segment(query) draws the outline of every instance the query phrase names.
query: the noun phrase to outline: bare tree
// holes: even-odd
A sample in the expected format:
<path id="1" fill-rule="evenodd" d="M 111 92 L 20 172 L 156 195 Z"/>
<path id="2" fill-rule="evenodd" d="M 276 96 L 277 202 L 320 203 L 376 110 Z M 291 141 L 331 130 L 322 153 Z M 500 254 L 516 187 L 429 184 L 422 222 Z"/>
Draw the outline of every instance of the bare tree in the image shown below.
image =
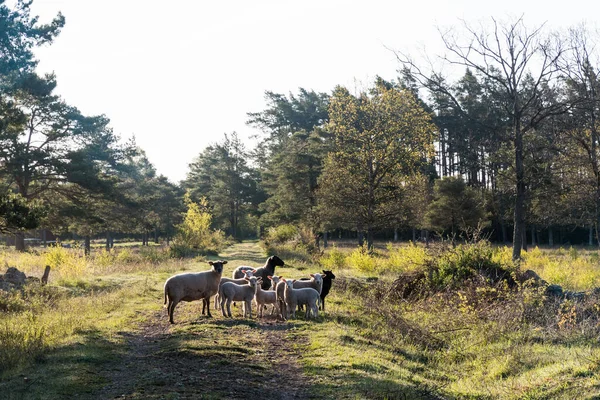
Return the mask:
<path id="1" fill-rule="evenodd" d="M 515 188 L 513 254 L 513 260 L 519 260 L 523 243 L 525 223 L 525 203 L 526 189 L 524 159 L 524 134 L 534 129 L 546 118 L 563 113 L 568 109 L 567 103 L 547 94 L 559 87 L 562 65 L 561 61 L 567 49 L 558 35 L 544 35 L 542 26 L 528 30 L 521 17 L 510 23 L 502 23 L 492 18 L 488 28 L 481 25 L 476 28 L 463 21 L 461 32 L 453 30 L 439 31 L 447 53 L 440 58 L 446 64 L 466 67 L 476 72 L 488 83 L 486 89 L 500 101 L 506 115 L 510 120 L 510 131 L 503 139 L 511 141 L 514 148 L 514 180 Z M 448 96 L 458 109 L 462 108 L 451 87 L 441 73 L 434 71 L 432 64 L 425 70 L 409 57 L 396 51 L 396 55 L 402 66 L 410 69 L 415 79 L 423 86 L 434 93 L 441 93 Z"/>

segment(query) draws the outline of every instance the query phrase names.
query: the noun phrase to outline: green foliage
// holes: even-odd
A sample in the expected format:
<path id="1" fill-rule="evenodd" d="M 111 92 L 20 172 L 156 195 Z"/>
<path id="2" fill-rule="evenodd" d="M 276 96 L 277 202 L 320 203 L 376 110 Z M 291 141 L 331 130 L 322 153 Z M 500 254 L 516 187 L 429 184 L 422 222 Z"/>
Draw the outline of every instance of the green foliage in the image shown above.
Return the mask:
<path id="1" fill-rule="evenodd" d="M 461 284 L 466 280 L 477 275 L 481 275 L 487 278 L 491 281 L 496 281 L 503 277 L 506 278 L 510 276 L 510 270 L 508 266 L 502 265 L 494 260 L 494 250 L 489 243 L 484 240 L 475 244 L 460 245 L 442 254 L 436 261 L 435 267 L 431 273 L 431 283 L 435 286 L 439 287 L 456 286 Z"/>
<path id="2" fill-rule="evenodd" d="M 346 254 L 339 250 L 335 245 L 326 252 L 324 256 L 320 258 L 319 263 L 327 270 L 331 270 L 336 271 L 345 268 L 346 264 Z"/>
<path id="3" fill-rule="evenodd" d="M 346 259 L 346 262 L 349 267 L 357 269 L 359 271 L 366 273 L 372 273 L 378 271 L 378 264 L 377 259 L 368 249 L 366 245 L 354 249 Z"/>
<path id="4" fill-rule="evenodd" d="M 47 211 L 39 201 L 34 201 L 28 202 L 18 194 L 8 193 L 5 195 L 0 194 L 0 233 L 34 229 L 38 227 L 42 218 L 46 215 Z"/>
<path id="5" fill-rule="evenodd" d="M 483 200 L 482 196 L 474 189 L 467 186 L 461 178 L 451 177 L 447 177 L 435 182 L 434 189 L 434 199 L 429 205 L 428 209 L 425 216 L 425 223 L 428 228 L 434 231 L 441 232 L 450 230 L 454 240 L 458 230 L 465 232 L 484 225 L 485 219 L 485 214 Z"/>
<path id="6" fill-rule="evenodd" d="M 387 258 L 383 260 L 381 268 L 386 271 L 397 273 L 401 273 L 424 269 L 427 264 L 431 261 L 431 257 L 425 248 L 414 243 L 410 242 L 408 246 L 395 247 L 391 244 L 388 244 L 387 248 L 388 252 Z"/>
<path id="7" fill-rule="evenodd" d="M 64 278 L 75 278 L 83 275 L 87 267 L 87 258 L 81 256 L 80 252 L 58 246 L 51 246 L 44 255 L 44 264 L 50 266 L 54 272 L 59 274 Z"/>
<path id="8" fill-rule="evenodd" d="M 210 212 L 206 198 L 203 198 L 197 203 L 191 200 L 188 193 L 185 197 L 185 202 L 188 208 L 182 223 L 177 226 L 178 232 L 173 241 L 171 248 L 171 253 L 173 257 L 183 257 L 195 254 L 212 254 L 216 253 L 225 246 L 226 242 L 225 236 L 222 231 L 212 231 L 211 226 L 212 216 Z"/>
<path id="9" fill-rule="evenodd" d="M 265 240 L 272 243 L 277 244 L 282 244 L 286 242 L 291 241 L 296 238 L 299 232 L 298 228 L 296 226 L 289 224 L 285 224 L 274 227 L 269 228 L 266 235 Z"/>

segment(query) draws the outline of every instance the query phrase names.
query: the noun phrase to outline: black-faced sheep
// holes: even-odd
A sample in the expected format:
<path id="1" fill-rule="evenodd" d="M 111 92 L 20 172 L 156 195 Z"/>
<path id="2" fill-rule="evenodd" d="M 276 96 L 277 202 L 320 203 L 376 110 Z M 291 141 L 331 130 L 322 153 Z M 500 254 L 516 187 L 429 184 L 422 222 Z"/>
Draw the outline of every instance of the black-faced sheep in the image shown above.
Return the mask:
<path id="1" fill-rule="evenodd" d="M 276 256 L 270 256 L 267 260 L 264 266 L 256 269 L 254 276 L 262 278 L 262 283 L 261 287 L 265 290 L 269 289 L 270 283 L 268 276 L 275 275 L 275 266 L 284 266 L 285 264 L 283 260 Z M 241 266 L 235 269 L 233 273 L 233 278 L 238 279 L 243 277 L 244 269 L 249 269 L 253 267 Z"/>
<path id="2" fill-rule="evenodd" d="M 322 311 L 325 311 L 325 298 L 329 292 L 331 288 L 332 284 L 332 280 L 336 278 L 332 271 L 323 270 L 323 276 L 322 274 L 323 279 L 323 283 L 322 288 L 320 295 L 321 303 L 321 307 Z"/>
<path id="3" fill-rule="evenodd" d="M 174 323 L 173 319 L 174 309 L 180 301 L 184 301 L 188 302 L 203 299 L 203 305 L 209 304 L 210 297 L 217 293 L 223 269 L 223 265 L 228 262 L 220 260 L 215 262 L 211 261 L 209 263 L 212 267 L 210 270 L 197 273 L 186 273 L 175 275 L 167 279 L 164 286 L 164 302 L 166 305 L 168 300 L 167 310 L 170 323 Z M 213 317 L 210 313 L 210 307 L 206 307 L 208 311 L 208 316 Z"/>

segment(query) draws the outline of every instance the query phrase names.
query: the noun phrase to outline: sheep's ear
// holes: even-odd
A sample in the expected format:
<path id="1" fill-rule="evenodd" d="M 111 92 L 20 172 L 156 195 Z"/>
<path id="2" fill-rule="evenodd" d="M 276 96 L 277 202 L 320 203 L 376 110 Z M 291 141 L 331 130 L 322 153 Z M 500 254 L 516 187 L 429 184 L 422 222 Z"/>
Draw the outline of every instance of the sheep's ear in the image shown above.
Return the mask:
<path id="1" fill-rule="evenodd" d="M 257 271 L 258 270 L 254 269 L 253 268 L 252 273 L 256 273 Z"/>
<path id="2" fill-rule="evenodd" d="M 209 265 L 213 265 L 214 264 L 213 261 L 209 261 L 208 263 Z"/>
<path id="3" fill-rule="evenodd" d="M 225 259 L 224 261 L 223 259 L 222 264 L 227 264 L 228 263 Z"/>
<path id="4" fill-rule="evenodd" d="M 266 277 L 270 280 L 273 280 L 272 276 L 268 276 Z"/>
<path id="5" fill-rule="evenodd" d="M 323 274 L 326 275 L 327 275 L 327 272 L 324 270 L 322 270 Z"/>
<path id="6" fill-rule="evenodd" d="M 314 274 L 310 274 L 311 277 L 314 277 Z"/>

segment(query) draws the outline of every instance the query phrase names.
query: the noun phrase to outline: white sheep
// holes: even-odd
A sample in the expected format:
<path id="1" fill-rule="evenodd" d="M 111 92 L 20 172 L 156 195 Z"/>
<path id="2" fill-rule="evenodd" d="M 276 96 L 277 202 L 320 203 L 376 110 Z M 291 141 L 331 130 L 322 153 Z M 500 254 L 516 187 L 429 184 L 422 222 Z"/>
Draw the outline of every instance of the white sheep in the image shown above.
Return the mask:
<path id="1" fill-rule="evenodd" d="M 280 277 L 280 280 L 275 287 L 276 297 L 277 308 L 279 312 L 279 316 L 280 316 L 282 320 L 287 320 L 288 315 L 287 311 L 287 307 L 285 301 L 284 293 L 285 293 L 286 282 L 284 281 L 283 277 Z"/>
<path id="2" fill-rule="evenodd" d="M 164 305 L 168 301 L 167 310 L 170 323 L 174 323 L 173 319 L 174 309 L 180 301 L 184 301 L 188 302 L 202 299 L 205 304 L 209 303 L 211 296 L 217 293 L 223 269 L 223 265 L 228 262 L 220 260 L 215 262 L 211 261 L 208 264 L 212 266 L 211 270 L 194 273 L 186 273 L 175 275 L 167 279 L 164 286 Z M 212 317 L 208 306 L 208 317 Z"/>
<path id="3" fill-rule="evenodd" d="M 310 279 L 306 279 L 304 278 L 300 280 L 296 280 L 293 285 L 294 289 L 307 288 L 311 288 L 316 289 L 320 296 L 323 286 L 323 276 L 319 273 L 314 274 L 310 274 Z M 298 310 L 302 310 L 302 307 L 299 303 Z M 320 298 L 319 301 L 320 304 Z"/>
<path id="4" fill-rule="evenodd" d="M 268 279 L 271 280 L 271 288 L 268 290 L 263 290 L 260 284 L 258 288 L 257 287 L 255 298 L 255 303 L 257 308 L 258 318 L 263 317 L 263 313 L 265 308 L 267 304 L 272 304 L 273 308 L 270 315 L 272 315 L 276 307 L 277 300 L 276 297 L 275 286 L 279 281 L 279 276 L 268 276 Z"/>
<path id="5" fill-rule="evenodd" d="M 222 285 L 220 290 L 221 294 L 220 302 L 222 315 L 226 317 L 232 317 L 231 310 L 231 301 L 240 301 L 244 302 L 244 310 L 243 314 L 244 318 L 252 318 L 252 301 L 255 296 L 258 285 L 258 279 L 255 277 L 246 278 L 248 284 L 244 285 L 239 285 L 232 282 L 226 282 Z M 227 316 L 224 307 L 225 303 L 227 303 Z"/>
<path id="6" fill-rule="evenodd" d="M 284 297 L 287 308 L 287 312 L 290 313 L 293 318 L 295 318 L 296 308 L 299 305 L 307 305 L 306 315 L 307 320 L 311 315 L 315 318 L 318 317 L 318 309 L 319 293 L 314 288 L 306 288 L 294 289 L 294 284 L 295 280 L 287 280 L 283 279 L 281 280 L 287 284 L 284 287 Z"/>
<path id="7" fill-rule="evenodd" d="M 245 274 L 243 278 L 237 279 L 222 277 L 220 281 L 219 288 L 214 300 L 214 309 L 218 309 L 218 306 L 221 295 L 221 287 L 224 283 L 228 282 L 232 282 L 240 285 L 244 285 L 248 283 L 247 282 L 246 278 L 250 278 L 250 277 L 254 276 L 254 269 L 250 270 L 245 270 L 244 273 Z"/>

